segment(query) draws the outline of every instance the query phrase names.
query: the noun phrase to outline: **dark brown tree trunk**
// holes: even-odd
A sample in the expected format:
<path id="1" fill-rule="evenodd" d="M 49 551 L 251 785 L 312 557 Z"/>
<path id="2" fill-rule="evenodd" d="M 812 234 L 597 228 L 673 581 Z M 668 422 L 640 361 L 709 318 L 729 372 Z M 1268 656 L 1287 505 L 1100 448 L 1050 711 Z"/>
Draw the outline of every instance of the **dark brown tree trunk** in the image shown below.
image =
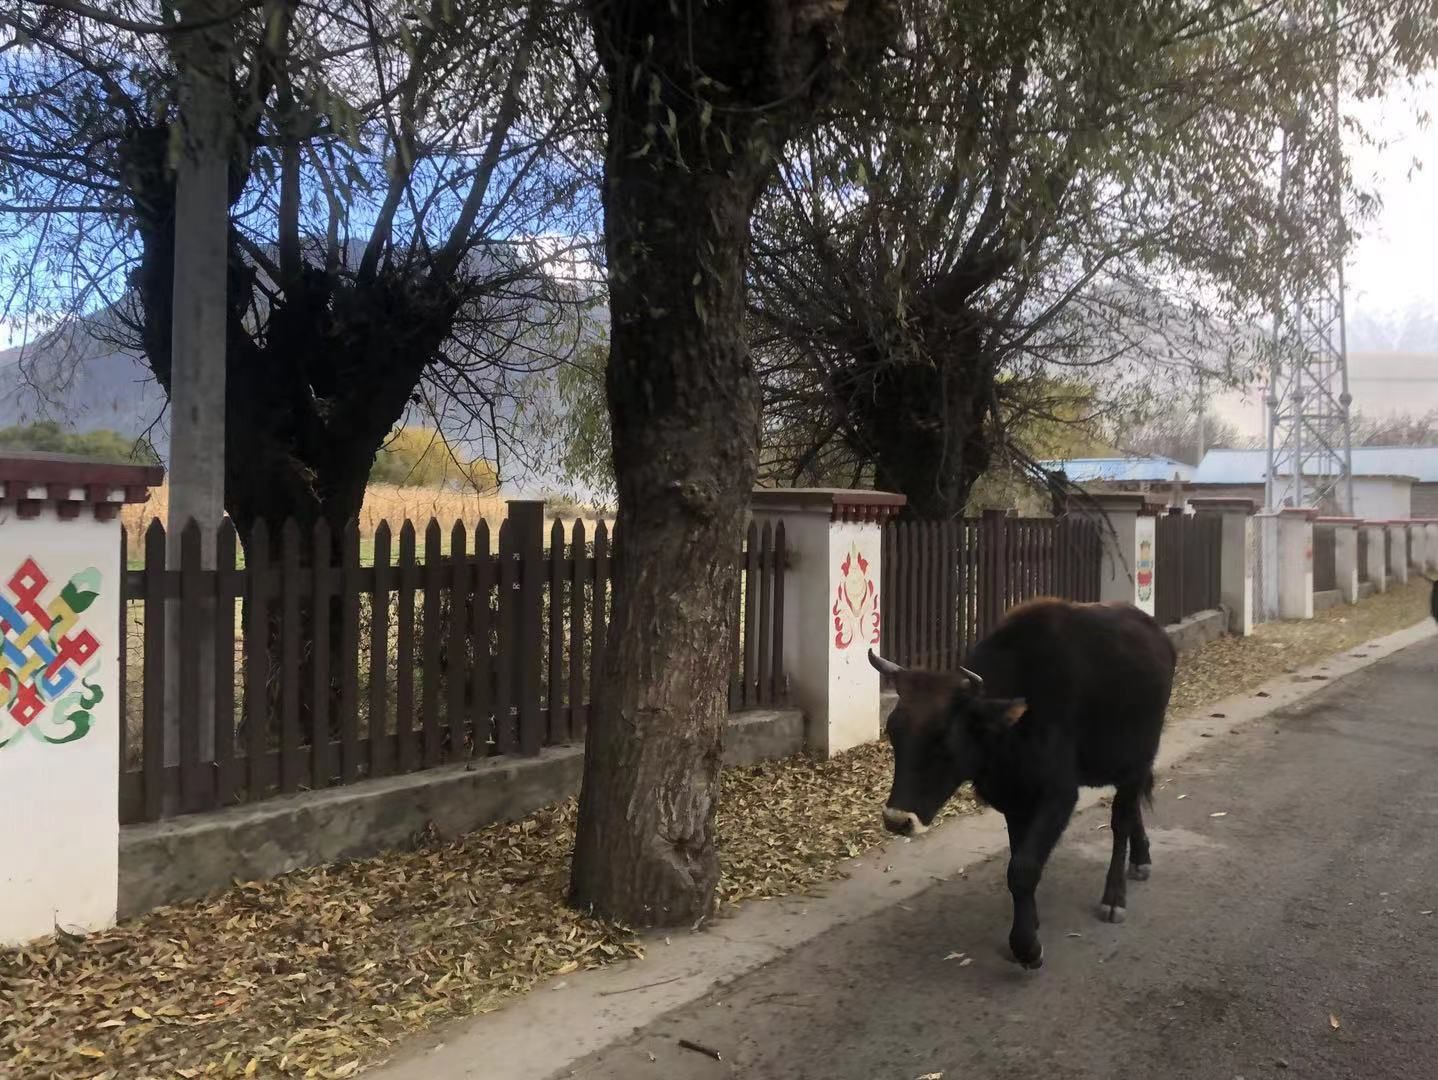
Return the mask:
<path id="1" fill-rule="evenodd" d="M 845 33 L 874 3 L 741 2 L 677 5 L 636 1 L 592 4 L 596 43 L 608 77 L 608 143 L 604 195 L 612 332 L 607 384 L 618 492 L 615 606 L 588 735 L 572 885 L 574 903 L 634 925 L 690 924 L 710 912 L 719 875 L 714 826 L 726 706 L 730 622 L 738 585 L 737 562 L 757 460 L 759 391 L 743 333 L 750 212 L 789 129 L 812 113 Z"/>

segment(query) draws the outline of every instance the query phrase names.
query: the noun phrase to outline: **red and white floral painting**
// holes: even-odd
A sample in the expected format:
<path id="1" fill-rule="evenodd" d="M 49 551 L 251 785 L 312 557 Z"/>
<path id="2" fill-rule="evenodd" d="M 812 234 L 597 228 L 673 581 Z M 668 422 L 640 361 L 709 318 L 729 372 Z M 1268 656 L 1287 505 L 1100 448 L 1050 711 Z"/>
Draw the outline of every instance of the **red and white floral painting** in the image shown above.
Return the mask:
<path id="1" fill-rule="evenodd" d="M 832 608 L 835 648 L 846 649 L 856 642 L 877 646 L 880 638 L 879 598 L 876 586 L 868 574 L 870 564 L 862 555 L 855 544 L 840 565 L 841 582 L 836 589 L 836 598 Z"/>

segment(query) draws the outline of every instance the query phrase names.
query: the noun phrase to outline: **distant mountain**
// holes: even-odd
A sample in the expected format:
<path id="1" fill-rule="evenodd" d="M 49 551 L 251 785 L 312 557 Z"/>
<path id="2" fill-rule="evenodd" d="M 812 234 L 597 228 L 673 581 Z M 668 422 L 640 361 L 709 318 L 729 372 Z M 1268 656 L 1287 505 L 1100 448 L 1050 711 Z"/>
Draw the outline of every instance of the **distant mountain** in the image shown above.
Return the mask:
<path id="1" fill-rule="evenodd" d="M 134 439 L 147 435 L 163 459 L 168 451 L 168 428 L 164 415 L 166 399 L 142 358 L 83 334 L 76 338 L 63 334 L 37 345 L 20 346 L 0 352 L 0 427 L 22 425 L 44 420 L 56 421 L 65 429 L 79 432 L 108 429 Z"/>

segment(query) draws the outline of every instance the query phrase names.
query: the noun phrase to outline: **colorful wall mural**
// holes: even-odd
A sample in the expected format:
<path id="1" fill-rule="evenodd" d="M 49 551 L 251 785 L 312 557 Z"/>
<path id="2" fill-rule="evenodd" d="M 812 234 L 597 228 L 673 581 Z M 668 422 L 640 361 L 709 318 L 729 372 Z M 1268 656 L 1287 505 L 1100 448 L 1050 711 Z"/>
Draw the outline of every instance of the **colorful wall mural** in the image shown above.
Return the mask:
<path id="1" fill-rule="evenodd" d="M 837 649 L 847 649 L 856 641 L 876 646 L 880 639 L 880 619 L 878 591 L 874 583 L 868 576 L 869 563 L 862 555 L 856 545 L 851 544 L 850 550 L 840 565 L 840 583 L 836 589 L 836 598 L 831 611 L 835 633 L 834 644 Z"/>
<path id="2" fill-rule="evenodd" d="M 102 589 L 102 575 L 92 566 L 73 575 L 47 604 L 44 597 L 52 582 L 33 558 L 26 558 L 0 591 L 0 720 L 0 749 L 29 734 L 47 743 L 62 744 L 82 739 L 91 729 L 91 711 L 104 697 L 98 682 L 100 642 L 89 629 L 81 625 L 81 617 L 93 604 Z"/>

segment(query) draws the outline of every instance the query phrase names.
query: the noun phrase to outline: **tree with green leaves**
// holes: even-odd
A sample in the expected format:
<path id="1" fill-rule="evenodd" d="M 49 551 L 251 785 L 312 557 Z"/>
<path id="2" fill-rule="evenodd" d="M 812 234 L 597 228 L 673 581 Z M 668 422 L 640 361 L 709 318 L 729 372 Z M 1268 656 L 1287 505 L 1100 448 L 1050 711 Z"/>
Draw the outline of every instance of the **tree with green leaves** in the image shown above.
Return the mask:
<path id="1" fill-rule="evenodd" d="M 690 925 L 710 912 L 720 872 L 714 833 L 722 739 L 727 714 L 728 640 L 737 603 L 738 557 L 757 461 L 760 392 L 744 333 L 751 211 L 791 138 L 811 122 L 817 107 L 887 36 L 883 0 L 714 0 L 705 4 L 668 4 L 637 0 L 592 0 L 588 9 L 604 77 L 606 133 L 603 197 L 611 327 L 605 384 L 618 495 L 614 609 L 588 731 L 572 883 L 574 903 L 635 925 Z"/>
<path id="2" fill-rule="evenodd" d="M 1343 240 L 1327 217 L 1296 218 L 1280 192 L 1279 133 L 1313 108 L 1337 68 L 1345 95 L 1370 95 L 1431 62 L 1438 47 L 1438 23 L 1417 18 L 1419 4 L 1347 4 L 1339 17 L 1317 0 L 1281 5 L 1176 0 L 1136 6 L 1066 0 L 998 5 L 971 0 L 903 0 L 905 39 L 788 157 L 757 212 L 751 314 L 776 474 L 790 482 L 853 478 L 905 493 L 914 516 L 943 519 L 963 512 L 971 486 L 1000 452 L 1025 460 L 1016 418 L 1056 414 L 1045 394 L 1075 376 L 1125 408 L 1188 375 L 1215 383 L 1241 381 L 1263 360 L 1259 337 L 1245 329 L 1270 309 L 1281 272 L 1301 279 L 1326 263 Z M 1343 193 L 1355 218 L 1371 205 L 1355 190 L 1343 160 L 1310 143 L 1289 168 L 1317 193 Z"/>

